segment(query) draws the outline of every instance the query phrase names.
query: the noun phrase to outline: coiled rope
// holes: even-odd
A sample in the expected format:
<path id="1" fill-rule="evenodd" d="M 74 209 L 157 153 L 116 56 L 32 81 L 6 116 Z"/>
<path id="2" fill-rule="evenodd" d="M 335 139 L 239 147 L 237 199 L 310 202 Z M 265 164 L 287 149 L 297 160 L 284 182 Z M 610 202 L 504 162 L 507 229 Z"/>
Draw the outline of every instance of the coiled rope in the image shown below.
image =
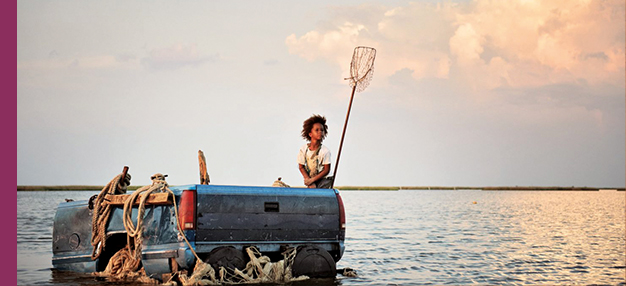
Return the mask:
<path id="1" fill-rule="evenodd" d="M 91 258 L 93 260 L 97 259 L 105 248 L 106 240 L 106 226 L 110 216 L 111 208 L 109 204 L 105 203 L 105 196 L 110 194 L 112 195 L 118 193 L 126 193 L 127 187 L 130 181 L 130 175 L 128 174 L 122 179 L 123 174 L 119 174 L 107 184 L 97 196 L 94 201 L 90 200 L 90 205 L 93 205 L 94 210 L 92 218 L 92 232 L 91 243 L 93 247 Z"/>
<path id="2" fill-rule="evenodd" d="M 145 283 L 157 284 L 160 282 L 147 276 L 141 264 L 141 253 L 143 242 L 143 218 L 145 210 L 145 205 L 149 195 L 155 192 L 166 192 L 171 196 L 174 206 L 177 228 L 183 238 L 196 259 L 195 266 L 191 276 L 187 275 L 186 271 L 177 271 L 170 276 L 170 280 L 164 281 L 163 285 L 177 285 L 175 278 L 184 285 L 213 285 L 251 283 L 281 283 L 306 280 L 308 276 L 292 277 L 292 266 L 297 253 L 295 248 L 289 249 L 283 253 L 284 260 L 276 262 L 271 262 L 269 257 L 263 255 L 254 247 L 245 248 L 250 260 L 243 270 L 235 269 L 231 273 L 221 266 L 217 275 L 211 265 L 202 261 L 184 234 L 179 219 L 178 209 L 174 193 L 170 190 L 164 177 L 159 174 L 155 174 L 152 185 L 143 187 L 137 190 L 125 201 L 123 218 L 124 226 L 127 232 L 127 242 L 126 246 L 113 255 L 104 271 L 96 274 L 114 281 L 129 280 Z M 126 182 L 131 175 L 127 175 L 127 180 L 122 181 L 122 173 L 108 183 L 95 199 L 92 230 L 92 244 L 94 248 L 91 259 L 97 259 L 105 249 L 107 223 L 112 209 L 104 197 L 108 194 L 125 193 Z M 139 199 L 137 222 L 136 226 L 132 220 L 132 214 L 133 204 Z"/>
<path id="3" fill-rule="evenodd" d="M 145 204 L 149 195 L 155 192 L 167 192 L 172 199 L 174 206 L 177 228 L 195 257 L 197 262 L 192 277 L 187 278 L 188 283 L 182 283 L 186 285 L 203 285 L 196 282 L 201 281 L 208 282 L 204 277 L 209 277 L 212 284 L 217 284 L 213 268 L 201 260 L 184 234 L 180 225 L 178 210 L 174 193 L 169 188 L 164 176 L 160 174 L 154 174 L 152 185 L 137 189 L 124 203 L 123 221 L 127 234 L 127 245 L 112 256 L 105 270 L 97 275 L 106 277 L 112 280 L 125 280 L 132 279 L 146 283 L 157 283 L 158 281 L 148 277 L 143 268 L 138 269 L 141 263 L 141 253 L 143 242 L 143 221 L 145 210 Z M 92 253 L 92 260 L 97 259 L 105 249 L 106 243 L 106 229 L 112 208 L 106 201 L 106 195 L 124 193 L 128 184 L 124 183 L 130 180 L 130 175 L 126 175 L 127 180 L 122 181 L 122 173 L 110 181 L 97 196 L 93 202 L 94 210 L 92 221 L 92 246 L 94 246 Z M 132 213 L 133 205 L 139 197 L 139 202 L 136 226 L 132 220 Z M 179 275 L 183 274 L 179 271 Z"/>

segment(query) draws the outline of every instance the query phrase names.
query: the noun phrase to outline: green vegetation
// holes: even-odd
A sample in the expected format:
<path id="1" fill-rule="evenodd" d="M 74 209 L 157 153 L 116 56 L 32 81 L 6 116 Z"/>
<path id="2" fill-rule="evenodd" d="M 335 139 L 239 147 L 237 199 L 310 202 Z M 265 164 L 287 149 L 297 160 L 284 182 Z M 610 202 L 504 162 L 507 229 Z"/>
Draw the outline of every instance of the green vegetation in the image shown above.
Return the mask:
<path id="1" fill-rule="evenodd" d="M 386 191 L 409 190 L 479 190 L 482 188 L 472 187 L 460 187 L 438 186 L 377 186 L 338 186 L 337 189 L 342 190 L 367 190 Z"/>
<path id="2" fill-rule="evenodd" d="M 482 190 L 487 191 L 599 191 L 599 188 L 585 187 L 577 187 L 573 186 L 569 187 L 564 187 L 550 186 L 552 187 L 539 186 L 535 187 L 531 186 L 501 186 L 497 187 L 483 187 Z"/>
<path id="3" fill-rule="evenodd" d="M 100 186 L 78 185 L 67 185 L 65 186 L 17 186 L 17 191 L 101 191 L 105 186 Z M 141 186 L 129 186 L 128 189 L 131 190 L 136 190 Z"/>
<path id="4" fill-rule="evenodd" d="M 588 191 L 611 190 L 624 191 L 624 188 L 615 188 L 577 187 L 573 186 L 569 187 L 563 187 L 553 186 L 549 187 L 535 186 L 508 186 L 486 187 L 449 186 L 337 186 L 336 189 L 341 190 L 375 191 L 387 191 L 410 190 L 472 190 L 495 191 Z M 17 191 L 98 191 L 102 190 L 104 186 L 83 185 L 67 185 L 65 186 L 17 186 Z M 130 190 L 135 190 L 143 186 L 134 186 L 132 185 L 127 188 Z"/>
<path id="5" fill-rule="evenodd" d="M 608 188 L 586 187 L 578 187 L 574 186 L 566 187 L 551 186 L 547 187 L 543 186 L 508 186 L 486 187 L 451 186 L 395 186 L 387 187 L 365 186 L 340 186 L 336 189 L 343 190 L 367 190 L 386 191 L 409 190 L 472 190 L 495 191 L 590 191 L 609 190 L 624 191 L 624 188 Z"/>
<path id="6" fill-rule="evenodd" d="M 335 186 L 336 189 L 341 190 L 363 190 L 374 191 L 372 190 L 381 191 L 395 191 L 399 190 L 399 187 L 385 187 L 365 186 Z"/>

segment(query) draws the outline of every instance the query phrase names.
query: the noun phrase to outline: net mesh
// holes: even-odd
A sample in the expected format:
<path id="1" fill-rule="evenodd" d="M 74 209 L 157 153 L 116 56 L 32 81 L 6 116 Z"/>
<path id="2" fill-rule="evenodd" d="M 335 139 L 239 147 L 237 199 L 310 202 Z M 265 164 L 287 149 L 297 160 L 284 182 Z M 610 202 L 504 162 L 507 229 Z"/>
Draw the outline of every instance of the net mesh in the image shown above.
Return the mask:
<path id="1" fill-rule="evenodd" d="M 370 82 L 373 76 L 374 72 L 374 62 L 376 54 L 376 50 L 373 48 L 360 46 L 355 48 L 353 53 L 350 70 L 350 75 L 349 82 L 350 86 L 354 88 L 356 85 L 356 91 L 360 92 L 366 89 Z"/>

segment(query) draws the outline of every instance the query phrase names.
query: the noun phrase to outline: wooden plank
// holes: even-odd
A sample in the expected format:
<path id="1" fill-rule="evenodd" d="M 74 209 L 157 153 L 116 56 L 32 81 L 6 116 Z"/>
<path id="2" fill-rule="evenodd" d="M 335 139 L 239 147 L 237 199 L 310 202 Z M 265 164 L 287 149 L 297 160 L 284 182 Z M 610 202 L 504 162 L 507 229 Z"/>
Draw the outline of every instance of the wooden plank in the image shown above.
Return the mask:
<path id="1" fill-rule="evenodd" d="M 146 200 L 146 205 L 169 205 L 173 204 L 171 198 L 168 193 L 153 193 L 148 196 L 147 202 Z M 127 194 L 120 195 L 106 195 L 105 200 L 109 205 L 116 206 L 123 206 L 128 198 L 129 199 L 131 195 Z M 132 206 L 138 206 L 139 204 L 140 198 L 138 197 Z"/>
<path id="2" fill-rule="evenodd" d="M 203 152 L 200 149 L 198 152 L 199 165 L 200 173 L 200 184 L 207 185 L 209 185 L 210 181 L 210 179 L 209 175 L 207 171 L 206 159 Z"/>

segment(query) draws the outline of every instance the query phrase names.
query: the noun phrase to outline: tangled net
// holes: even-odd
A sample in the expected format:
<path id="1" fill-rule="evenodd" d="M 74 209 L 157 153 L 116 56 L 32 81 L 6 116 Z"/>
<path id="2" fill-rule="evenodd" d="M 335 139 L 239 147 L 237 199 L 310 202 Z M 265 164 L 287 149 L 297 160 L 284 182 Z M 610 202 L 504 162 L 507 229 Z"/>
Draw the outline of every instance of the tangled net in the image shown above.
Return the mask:
<path id="1" fill-rule="evenodd" d="M 180 280 L 183 285 L 210 285 L 233 284 L 266 283 L 282 283 L 306 280 L 309 276 L 292 277 L 292 271 L 291 267 L 296 255 L 296 249 L 286 250 L 283 254 L 284 259 L 277 262 L 271 262 L 269 257 L 263 255 L 254 247 L 247 247 L 246 251 L 250 259 L 246 266 L 243 270 L 235 269 L 231 272 L 227 271 L 224 267 L 220 267 L 217 276 L 211 265 L 201 262 L 195 266 L 193 273 L 189 278 L 186 274 L 180 274 Z"/>
<path id="2" fill-rule="evenodd" d="M 367 88 L 373 76 L 374 72 L 374 62 L 376 55 L 376 51 L 374 48 L 359 46 L 354 49 L 354 50 L 350 67 L 350 78 L 347 78 L 351 87 L 356 88 L 356 92 L 361 92 Z"/>

